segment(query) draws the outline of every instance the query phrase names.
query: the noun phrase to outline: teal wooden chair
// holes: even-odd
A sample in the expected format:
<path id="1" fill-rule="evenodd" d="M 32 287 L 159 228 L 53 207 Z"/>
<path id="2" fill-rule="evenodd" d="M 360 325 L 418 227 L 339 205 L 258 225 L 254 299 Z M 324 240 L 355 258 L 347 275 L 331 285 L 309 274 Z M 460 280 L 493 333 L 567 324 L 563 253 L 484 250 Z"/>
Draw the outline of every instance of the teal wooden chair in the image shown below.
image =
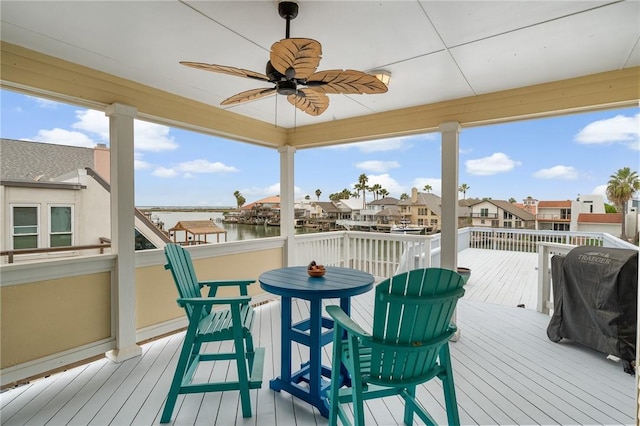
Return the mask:
<path id="1" fill-rule="evenodd" d="M 198 281 L 193 266 L 189 252 L 177 244 L 169 244 L 164 248 L 167 261 L 165 268 L 171 271 L 180 296 L 177 300 L 178 304 L 184 308 L 189 321 L 185 336 L 184 342 L 161 418 L 161 424 L 170 422 L 175 403 L 179 394 L 239 390 L 243 417 L 251 417 L 250 389 L 261 388 L 264 356 L 264 348 L 254 348 L 251 332 L 254 315 L 247 287 L 256 280 L 234 280 Z M 234 381 L 199 383 L 193 383 L 192 379 L 200 361 L 235 361 L 238 379 Z M 202 344 L 232 340 L 234 351 L 221 353 L 207 353 Z M 216 297 L 217 289 L 223 286 L 239 286 L 240 297 Z M 208 296 L 203 298 L 201 290 L 204 286 L 209 288 Z"/>
<path id="2" fill-rule="evenodd" d="M 343 424 L 351 424 L 349 411 L 342 404 L 352 403 L 354 425 L 365 425 L 363 402 L 370 399 L 398 395 L 405 400 L 404 423 L 411 426 L 415 412 L 426 424 L 435 424 L 434 419 L 416 398 L 416 386 L 437 377 L 442 381 L 448 424 L 456 426 L 460 423 L 453 379 L 448 342 L 457 329 L 450 321 L 458 300 L 464 293 L 464 281 L 462 276 L 452 270 L 437 268 L 427 268 L 414 270 L 397 275 L 378 284 L 375 291 L 372 332 L 368 333 L 349 317 L 337 305 L 327 306 L 326 310 L 334 321 L 334 335 L 331 385 L 328 396 L 330 408 L 329 425 L 336 425 L 338 416 Z M 348 372 L 352 387 L 340 388 L 341 381 Z"/>

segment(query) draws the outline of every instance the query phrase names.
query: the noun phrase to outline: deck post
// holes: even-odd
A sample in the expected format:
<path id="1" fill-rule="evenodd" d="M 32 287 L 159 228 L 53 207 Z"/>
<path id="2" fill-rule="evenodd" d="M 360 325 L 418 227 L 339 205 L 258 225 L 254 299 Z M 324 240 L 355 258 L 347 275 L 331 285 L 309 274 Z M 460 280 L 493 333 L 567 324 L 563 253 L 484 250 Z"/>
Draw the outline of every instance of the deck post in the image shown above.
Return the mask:
<path id="1" fill-rule="evenodd" d="M 279 147 L 280 159 L 280 209 L 280 236 L 285 238 L 284 257 L 284 267 L 296 265 L 295 250 L 295 245 L 294 194 L 295 189 L 294 184 L 294 155 L 297 148 L 287 145 Z"/>
<path id="2" fill-rule="evenodd" d="M 113 361 L 120 362 L 141 355 L 142 350 L 136 343 L 135 253 L 134 214 L 135 201 L 134 184 L 134 119 L 137 113 L 137 108 L 117 103 L 107 106 L 106 114 L 109 118 L 110 150 L 111 226 L 111 252 L 117 255 L 116 271 L 112 276 L 113 312 L 115 323 L 116 348 L 104 354 Z"/>
<path id="3" fill-rule="evenodd" d="M 440 267 L 457 271 L 458 237 L 458 185 L 459 163 L 459 140 L 460 124 L 457 122 L 446 122 L 440 124 L 439 128 L 441 133 L 442 156 L 441 157 L 442 195 L 441 212 L 442 222 L 441 227 L 442 231 L 441 242 Z M 451 340 L 457 340 L 461 334 L 459 328 Z M 456 310 L 452 317 L 452 322 L 456 323 L 457 317 Z"/>

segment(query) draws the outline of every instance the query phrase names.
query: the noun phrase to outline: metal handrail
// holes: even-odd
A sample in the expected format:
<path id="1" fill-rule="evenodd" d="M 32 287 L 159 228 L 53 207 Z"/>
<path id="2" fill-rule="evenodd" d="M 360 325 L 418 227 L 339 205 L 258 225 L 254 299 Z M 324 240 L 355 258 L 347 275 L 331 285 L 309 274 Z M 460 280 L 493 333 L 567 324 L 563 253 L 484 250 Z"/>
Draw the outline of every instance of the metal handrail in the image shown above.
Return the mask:
<path id="1" fill-rule="evenodd" d="M 66 246 L 46 248 L 15 249 L 4 251 L 0 251 L 0 256 L 8 256 L 8 263 L 13 263 L 15 255 L 47 253 L 70 251 L 74 251 L 94 249 L 100 249 L 100 254 L 104 254 L 104 249 L 111 247 L 110 240 L 106 238 L 100 237 L 101 244 L 73 246 Z"/>

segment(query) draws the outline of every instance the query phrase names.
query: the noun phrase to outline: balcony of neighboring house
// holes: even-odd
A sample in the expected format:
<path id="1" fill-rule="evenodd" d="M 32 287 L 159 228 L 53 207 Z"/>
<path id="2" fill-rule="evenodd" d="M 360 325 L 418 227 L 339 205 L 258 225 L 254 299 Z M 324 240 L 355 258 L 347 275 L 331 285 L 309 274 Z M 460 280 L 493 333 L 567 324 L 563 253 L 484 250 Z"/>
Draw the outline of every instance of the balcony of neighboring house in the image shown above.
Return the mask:
<path id="1" fill-rule="evenodd" d="M 536 220 L 539 222 L 556 222 L 571 223 L 571 214 L 567 214 L 545 213 L 540 213 L 536 215 Z"/>
<path id="2" fill-rule="evenodd" d="M 164 270 L 165 256 L 160 249 L 135 253 L 136 338 L 143 355 L 115 364 L 102 356 L 114 347 L 117 310 L 112 300 L 111 277 L 116 267 L 116 255 L 106 254 L 2 266 L 2 386 L 21 382 L 0 394 L 3 425 L 44 424 L 157 424 L 184 335 L 185 315 L 175 302 L 176 292 L 170 273 Z M 466 227 L 458 233 L 458 265 L 471 268 L 471 276 L 456 314 L 462 337 L 450 345 L 462 424 L 629 424 L 634 421 L 636 380 L 603 354 L 570 342 L 552 343 L 546 336 L 550 308 L 548 262 L 552 254 L 567 252 L 575 244 L 622 247 L 635 247 L 603 233 L 568 233 Z M 346 266 L 372 273 L 378 281 L 408 269 L 439 265 L 441 237 L 342 231 L 295 236 L 296 264 L 305 265 L 311 258 L 326 265 Z M 287 393 L 270 391 L 267 380 L 278 375 L 280 314 L 279 298 L 263 292 L 256 283 L 249 288 L 258 314 L 253 326 L 257 345 L 267 348 L 263 388 L 252 392 L 253 417 L 250 422 L 258 425 L 327 424 L 327 420 L 313 407 Z M 188 247 L 200 279 L 256 277 L 265 271 L 283 266 L 284 238 L 279 237 Z M 174 424 L 242 424 L 237 391 L 180 396 L 173 417 Z M 380 403 L 367 403 L 366 424 L 402 424 L 402 409 L 396 398 Z M 438 422 L 447 423 L 438 383 L 418 387 L 419 400 L 429 408 Z M 373 300 L 371 291 L 352 300 L 352 316 L 370 327 Z M 296 318 L 308 314 L 308 302 L 295 302 Z M 304 349 L 294 351 L 294 364 L 305 359 Z M 225 366 L 201 374 L 228 374 Z M 329 362 L 330 350 L 322 356 Z"/>
<path id="3" fill-rule="evenodd" d="M 485 212 L 482 212 L 478 213 L 469 213 L 469 216 L 472 218 L 479 218 L 494 219 L 498 218 L 498 213 L 491 213 Z"/>

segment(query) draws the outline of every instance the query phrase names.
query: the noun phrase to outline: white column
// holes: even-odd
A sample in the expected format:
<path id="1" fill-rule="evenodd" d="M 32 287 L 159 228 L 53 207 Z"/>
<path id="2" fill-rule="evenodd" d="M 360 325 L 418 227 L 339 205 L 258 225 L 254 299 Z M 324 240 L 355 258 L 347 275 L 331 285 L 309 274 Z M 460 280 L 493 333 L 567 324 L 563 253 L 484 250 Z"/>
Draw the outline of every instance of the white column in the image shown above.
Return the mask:
<path id="1" fill-rule="evenodd" d="M 106 114 L 109 118 L 110 142 L 110 169 L 111 207 L 111 252 L 117 254 L 116 270 L 112 280 L 113 289 L 112 294 L 113 313 L 115 317 L 116 348 L 106 353 L 107 357 L 117 363 L 141 355 L 141 349 L 136 343 L 135 261 L 134 209 L 135 205 L 134 180 L 134 118 L 138 110 L 133 107 L 115 103 L 106 108 Z"/>
<path id="2" fill-rule="evenodd" d="M 296 148 L 288 145 L 279 148 L 280 158 L 280 199 L 281 203 L 280 224 L 280 235 L 285 238 L 284 266 L 291 266 L 296 264 L 295 253 L 294 246 L 295 248 L 294 205 L 295 201 L 294 172 L 294 156 Z"/>
<path id="3" fill-rule="evenodd" d="M 459 166 L 458 161 L 460 124 L 456 122 L 449 122 L 440 124 L 439 128 L 441 132 L 442 142 L 442 203 L 441 207 L 442 215 L 441 267 L 456 270 L 457 266 L 458 216 L 458 182 Z"/>
<path id="4" fill-rule="evenodd" d="M 442 197 L 441 202 L 442 222 L 440 266 L 444 268 L 457 270 L 458 240 L 458 195 L 459 155 L 459 140 L 460 124 L 457 122 L 448 122 L 440 124 L 439 128 L 441 132 L 442 148 Z M 451 340 L 458 340 L 460 335 L 460 328 Z M 455 310 L 451 321 L 455 323 L 457 319 L 457 314 Z"/>

